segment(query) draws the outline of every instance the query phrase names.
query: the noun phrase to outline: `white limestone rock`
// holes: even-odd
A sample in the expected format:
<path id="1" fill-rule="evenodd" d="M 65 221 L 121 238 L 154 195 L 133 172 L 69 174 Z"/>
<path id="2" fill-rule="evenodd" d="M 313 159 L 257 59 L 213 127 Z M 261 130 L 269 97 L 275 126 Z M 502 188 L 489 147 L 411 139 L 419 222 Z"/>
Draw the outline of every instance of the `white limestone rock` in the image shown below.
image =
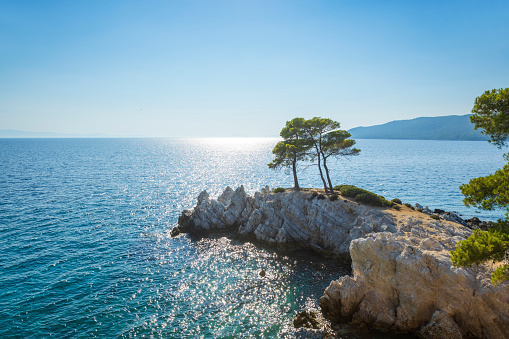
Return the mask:
<path id="1" fill-rule="evenodd" d="M 466 227 L 446 225 L 433 222 L 429 223 L 419 223 L 414 219 L 407 219 L 407 224 L 396 233 L 372 233 L 351 242 L 350 253 L 352 258 L 353 276 L 343 277 L 336 281 L 331 282 L 320 301 L 321 308 L 333 319 L 350 320 L 357 323 L 364 323 L 379 329 L 402 332 L 413 332 L 425 338 L 464 338 L 468 337 L 491 338 L 509 338 L 509 283 L 503 283 L 496 287 L 489 283 L 489 272 L 479 269 L 475 270 L 452 267 L 449 251 L 453 249 L 455 242 L 443 241 L 453 235 L 463 239 L 471 233 Z"/>
<path id="2" fill-rule="evenodd" d="M 353 274 L 331 282 L 320 301 L 320 306 L 330 319 L 362 323 L 385 331 L 412 332 L 424 338 L 509 338 L 509 281 L 494 287 L 490 282 L 490 268 L 467 269 L 451 267 L 450 252 L 458 241 L 467 238 L 473 231 L 455 222 L 433 220 L 426 214 L 415 211 L 399 212 L 361 205 L 346 199 L 331 201 L 327 199 L 313 199 L 310 192 L 290 192 L 274 194 L 267 189 L 250 197 L 242 186 L 233 191 L 229 186 L 217 200 L 211 199 L 206 191 L 202 192 L 194 209 L 184 211 L 179 220 L 180 232 L 203 233 L 228 231 L 235 235 L 254 238 L 280 247 L 308 248 L 317 252 L 335 255 L 350 253 L 352 260 Z"/>
<path id="3" fill-rule="evenodd" d="M 253 236 L 259 240 L 284 246 L 294 246 L 313 249 L 319 252 L 325 252 L 336 255 L 348 253 L 351 240 L 372 232 L 381 231 L 396 232 L 396 222 L 390 214 L 349 201 L 341 200 L 331 201 L 327 199 L 311 199 L 311 192 L 291 192 L 275 194 L 271 193 L 268 187 L 264 188 L 263 193 L 257 193 L 252 197 L 246 194 L 243 185 L 234 191 L 228 186 L 217 200 L 211 199 L 206 191 L 200 194 L 198 201 L 190 216 L 179 219 L 179 228 L 187 232 L 194 233 L 230 230 L 235 234 L 243 236 Z"/>

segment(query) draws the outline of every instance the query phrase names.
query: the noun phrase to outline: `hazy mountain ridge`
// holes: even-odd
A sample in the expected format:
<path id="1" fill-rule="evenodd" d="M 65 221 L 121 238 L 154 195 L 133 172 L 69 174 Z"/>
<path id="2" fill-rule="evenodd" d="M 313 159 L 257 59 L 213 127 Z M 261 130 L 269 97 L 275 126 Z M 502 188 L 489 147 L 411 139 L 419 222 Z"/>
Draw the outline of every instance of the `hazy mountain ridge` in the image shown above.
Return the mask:
<path id="1" fill-rule="evenodd" d="M 398 120 L 379 125 L 364 127 L 357 127 L 349 130 L 353 139 L 397 139 L 430 140 L 459 140 L 482 141 L 490 140 L 487 136 L 481 134 L 479 130 L 474 130 L 474 125 L 470 122 L 469 118 L 471 114 L 461 116 L 457 115 L 434 117 L 423 117 L 407 120 Z"/>
<path id="2" fill-rule="evenodd" d="M 474 125 L 470 122 L 469 118 L 472 114 L 466 115 L 456 115 L 433 117 L 423 117 L 407 120 L 398 120 L 379 125 L 364 127 L 357 127 L 349 130 L 353 139 L 394 139 L 417 140 L 454 140 L 477 141 L 485 141 L 490 139 L 479 131 L 474 130 Z M 115 136 L 104 134 L 69 134 L 49 132 L 34 132 L 6 129 L 8 130 L 0 130 L 0 138 L 107 138 L 130 137 L 141 137 L 139 136 Z"/>

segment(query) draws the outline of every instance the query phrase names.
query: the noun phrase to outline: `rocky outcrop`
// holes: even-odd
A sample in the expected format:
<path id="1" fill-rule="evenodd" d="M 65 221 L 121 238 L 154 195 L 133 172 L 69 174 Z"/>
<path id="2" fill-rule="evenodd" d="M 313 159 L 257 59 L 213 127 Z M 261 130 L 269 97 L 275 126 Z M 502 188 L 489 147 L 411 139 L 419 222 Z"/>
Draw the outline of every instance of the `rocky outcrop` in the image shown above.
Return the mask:
<path id="1" fill-rule="evenodd" d="M 451 267 L 450 252 L 458 241 L 467 238 L 472 232 L 469 228 L 455 222 L 444 220 L 434 220 L 428 215 L 403 206 L 400 211 L 365 206 L 341 197 L 335 201 L 320 199 L 311 192 L 299 192 L 271 193 L 267 187 L 253 196 L 247 195 L 242 186 L 234 191 L 228 187 L 218 199 L 211 199 L 205 191 L 201 193 L 193 210 L 185 210 L 179 220 L 179 225 L 172 233 L 187 232 L 197 234 L 227 231 L 239 236 L 253 237 L 260 241 L 284 247 L 288 246 L 309 248 L 321 253 L 338 254 L 351 253 L 353 276 L 345 276 L 331 283 L 320 300 L 320 306 L 326 317 L 336 322 L 350 322 L 364 324 L 384 331 L 411 332 L 425 338 L 509 338 L 509 283 L 503 283 L 495 287 L 490 283 L 490 274 L 493 268 L 489 266 L 467 269 Z"/>
<path id="2" fill-rule="evenodd" d="M 456 242 L 466 237 L 470 232 L 464 227 L 438 222 L 425 223 L 418 219 L 409 218 L 398 221 L 398 232 L 370 234 L 366 237 L 353 240 L 350 247 L 354 275 L 343 277 L 331 283 L 320 300 L 320 306 L 326 315 L 336 321 L 351 321 L 355 323 L 364 323 L 377 329 L 401 332 L 413 332 L 425 338 L 509 338 L 509 284 L 505 283 L 495 287 L 490 282 L 489 268 L 465 269 L 452 267 L 449 251 L 453 249 Z"/>
<path id="3" fill-rule="evenodd" d="M 269 193 L 268 188 L 255 193 L 254 197 L 248 196 L 242 186 L 233 191 L 229 186 L 217 199 L 211 199 L 205 190 L 199 195 L 197 204 L 193 210 L 185 210 L 179 219 L 179 225 L 174 234 L 182 232 L 197 234 L 205 234 L 213 232 L 229 232 L 242 237 L 253 237 L 260 241 L 276 245 L 280 247 L 293 247 L 308 248 L 320 253 L 336 255 L 348 253 L 351 240 L 365 236 L 372 232 L 396 232 L 396 221 L 393 216 L 378 209 L 369 207 L 344 199 L 333 201 L 326 199 L 319 199 L 310 192 Z"/>

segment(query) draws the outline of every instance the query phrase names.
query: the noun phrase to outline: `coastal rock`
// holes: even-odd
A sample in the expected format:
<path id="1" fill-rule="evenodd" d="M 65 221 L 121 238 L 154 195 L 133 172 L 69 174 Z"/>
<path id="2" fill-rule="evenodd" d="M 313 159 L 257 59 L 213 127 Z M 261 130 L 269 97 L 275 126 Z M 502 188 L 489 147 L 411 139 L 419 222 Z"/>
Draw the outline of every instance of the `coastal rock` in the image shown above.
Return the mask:
<path id="1" fill-rule="evenodd" d="M 306 327 L 304 328 L 320 329 L 321 325 L 324 321 L 323 317 L 321 313 L 315 310 L 305 310 L 300 312 L 295 316 L 293 320 L 293 324 L 295 328 Z"/>
<path id="2" fill-rule="evenodd" d="M 455 222 L 461 224 L 465 226 L 468 226 L 468 223 L 460 217 L 457 213 L 451 212 L 446 212 L 439 215 L 446 220 Z"/>
<path id="3" fill-rule="evenodd" d="M 337 255 L 348 253 L 350 244 L 352 240 L 373 232 L 396 232 L 396 222 L 392 215 L 375 208 L 368 207 L 345 199 L 340 199 L 333 201 L 326 199 L 311 199 L 311 192 L 300 191 L 274 194 L 268 192 L 268 186 L 263 193 L 256 193 L 254 197 L 249 196 L 242 185 L 234 191 L 229 187 L 216 199 L 210 199 L 206 190 L 199 194 L 197 204 L 193 210 L 187 210 L 180 216 L 178 230 L 184 232 L 195 234 L 205 234 L 215 232 L 228 231 L 235 235 L 246 237 L 253 237 L 261 241 L 282 247 L 303 248 L 311 249 L 319 253 Z"/>
<path id="4" fill-rule="evenodd" d="M 308 308 L 296 314 L 293 320 L 293 326 L 297 329 L 294 333 L 296 338 L 321 338 L 336 338 L 328 320 L 324 318 L 323 314 L 318 309 Z"/>
<path id="5" fill-rule="evenodd" d="M 425 338 L 509 338 L 509 282 L 504 282 L 495 287 L 490 283 L 490 275 L 494 268 L 490 265 L 467 269 L 453 267 L 450 260 L 450 251 L 454 249 L 457 242 L 471 235 L 473 230 L 462 225 L 465 221 L 453 213 L 443 213 L 449 220 L 434 220 L 428 215 L 403 206 L 400 211 L 364 206 L 344 197 L 332 201 L 328 199 L 319 199 L 316 192 L 302 190 L 297 192 L 273 193 L 267 188 L 251 197 L 242 186 L 233 191 L 229 186 L 217 200 L 211 199 L 205 191 L 200 194 L 197 204 L 192 210 L 185 210 L 179 218 L 178 231 L 199 234 L 227 231 L 236 236 L 252 238 L 283 248 L 306 248 L 328 255 L 351 254 L 353 274 L 331 282 L 320 300 L 321 311 L 332 321 L 364 324 L 383 331 L 410 332 Z M 315 328 L 300 328 L 300 333 L 315 333 Z"/>
<path id="6" fill-rule="evenodd" d="M 263 188 L 262 188 L 260 193 L 263 194 L 267 194 L 271 192 L 270 188 L 268 185 L 266 186 Z"/>
<path id="7" fill-rule="evenodd" d="M 373 233 L 364 238 L 353 240 L 350 246 L 350 253 L 352 258 L 353 276 L 347 276 L 331 282 L 320 301 L 321 308 L 328 317 L 338 321 L 351 321 L 355 323 L 363 323 L 378 329 L 399 332 L 412 332 L 426 338 L 509 338 L 509 283 L 503 283 L 495 287 L 490 283 L 490 268 L 465 269 L 452 267 L 449 251 L 453 249 L 457 240 L 463 239 L 470 234 L 470 230 L 464 227 L 450 224 L 445 225 L 440 222 L 421 223 L 408 219 L 400 222 L 406 226 L 401 228 L 395 233 Z"/>

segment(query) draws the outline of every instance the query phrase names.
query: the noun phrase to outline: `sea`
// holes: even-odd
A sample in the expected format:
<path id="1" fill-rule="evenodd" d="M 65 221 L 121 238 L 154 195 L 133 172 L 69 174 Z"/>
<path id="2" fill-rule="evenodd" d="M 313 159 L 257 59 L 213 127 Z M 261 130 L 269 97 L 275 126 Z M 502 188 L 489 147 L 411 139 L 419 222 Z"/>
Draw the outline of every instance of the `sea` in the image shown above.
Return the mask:
<path id="1" fill-rule="evenodd" d="M 319 298 L 331 281 L 352 272 L 348 259 L 325 258 L 304 251 L 279 253 L 270 248 L 221 236 L 194 238 L 184 234 L 172 239 L 169 234 L 184 209 L 192 208 L 199 193 L 205 190 L 215 198 L 228 186 L 235 188 L 243 184 L 249 195 L 267 185 L 271 187 L 293 187 L 293 179 L 287 172 L 270 170 L 267 165 L 273 158 L 271 151 L 278 140 L 273 138 L 160 139 L 0 139 L 0 338 L 283 338 L 290 330 L 293 316 L 305 307 L 317 307 Z M 465 219 L 475 216 L 486 221 L 503 217 L 503 211 L 482 211 L 465 207 L 458 187 L 473 178 L 490 174 L 504 165 L 503 151 L 486 142 L 450 141 L 358 140 L 359 156 L 334 160 L 330 164 L 333 184 L 352 184 L 382 195 L 389 199 L 398 198 L 404 202 L 459 212 Z M 322 187 L 317 168 L 311 164 L 301 164 L 299 175 L 301 187 Z M 392 338 L 387 334 L 344 326 L 343 338 Z M 268 273 L 263 279 L 258 273 L 262 268 Z"/>

